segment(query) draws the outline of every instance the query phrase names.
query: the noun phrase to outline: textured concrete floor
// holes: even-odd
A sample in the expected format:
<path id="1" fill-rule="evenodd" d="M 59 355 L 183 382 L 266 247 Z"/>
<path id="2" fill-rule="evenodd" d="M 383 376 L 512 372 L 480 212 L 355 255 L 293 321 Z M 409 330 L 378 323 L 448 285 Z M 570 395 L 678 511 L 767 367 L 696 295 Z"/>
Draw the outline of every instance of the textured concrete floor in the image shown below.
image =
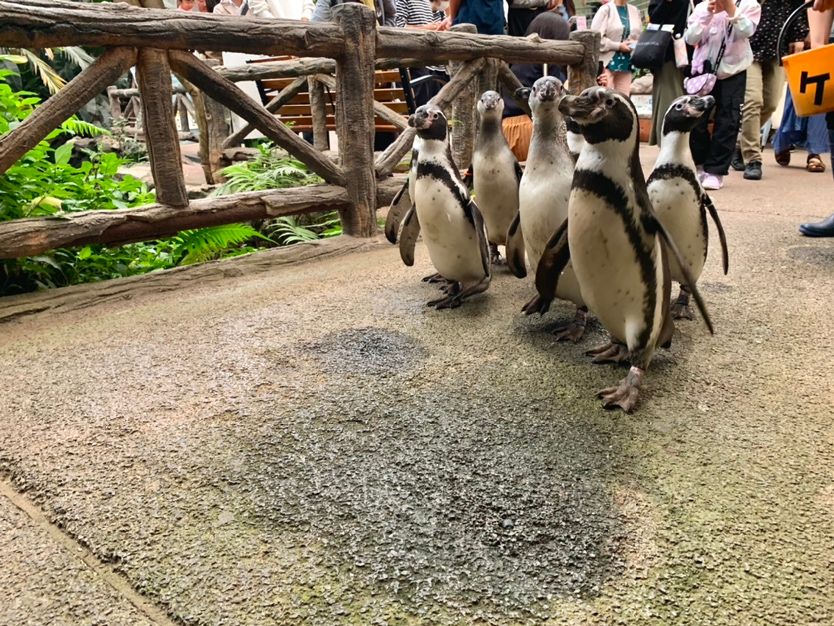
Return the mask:
<path id="1" fill-rule="evenodd" d="M 647 379 L 642 405 L 635 415 L 604 412 L 593 392 L 623 376 L 614 366 L 591 366 L 582 352 L 603 339 L 598 328 L 579 346 L 555 344 L 548 331 L 571 311 L 563 305 L 544 318 L 525 319 L 517 313 L 533 287 L 499 271 L 489 292 L 454 311 L 427 311 L 423 305 L 435 292 L 418 279 L 431 270 L 422 248 L 415 269 L 402 267 L 395 249 L 386 245 L 368 251 L 209 282 L 196 282 L 171 293 L 142 292 L 75 310 L 16 318 L 0 327 L 0 471 L 5 476 L 0 501 L 0 624 L 82 624 L 165 623 L 165 619 L 132 604 L 105 573 L 112 572 L 177 624 L 237 624 L 833 624 L 834 611 L 834 241 L 801 239 L 796 223 L 834 210 L 832 177 L 770 167 L 760 184 L 734 178 L 715 197 L 731 243 L 731 274 L 722 277 L 717 254 L 710 259 L 701 285 L 718 331 L 712 338 L 699 321 L 679 324 L 671 351 L 659 353 Z M 89 549 L 101 567 L 83 567 L 56 530 Z M 14 507 L 15 498 L 34 503 L 54 528 Z"/>

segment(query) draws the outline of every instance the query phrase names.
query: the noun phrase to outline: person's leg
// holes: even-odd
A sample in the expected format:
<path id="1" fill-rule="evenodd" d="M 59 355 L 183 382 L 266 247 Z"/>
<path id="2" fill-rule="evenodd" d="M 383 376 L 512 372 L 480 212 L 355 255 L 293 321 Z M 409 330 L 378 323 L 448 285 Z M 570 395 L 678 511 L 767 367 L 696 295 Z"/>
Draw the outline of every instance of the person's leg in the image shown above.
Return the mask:
<path id="1" fill-rule="evenodd" d="M 617 91 L 629 97 L 630 95 L 632 80 L 632 72 L 613 72 L 613 83 L 611 86 Z"/>
<path id="2" fill-rule="evenodd" d="M 741 107 L 744 97 L 746 78 L 745 71 L 738 74 L 716 82 L 716 108 L 714 128 L 708 156 L 704 163 L 704 171 L 710 174 L 722 177 L 728 174 L 731 161 L 741 120 Z"/>
<path id="3" fill-rule="evenodd" d="M 690 149 L 696 166 L 702 167 L 709 154 L 710 148 L 710 137 L 708 129 L 710 115 L 703 115 L 692 130 L 690 134 Z"/>
<path id="4" fill-rule="evenodd" d="M 677 98 L 683 95 L 683 77 L 681 72 L 675 65 L 674 60 L 666 63 L 660 68 L 653 72 L 652 107 L 652 122 L 649 145 L 660 145 L 662 134 L 662 125 L 665 114 L 672 102 Z"/>
<path id="5" fill-rule="evenodd" d="M 762 162 L 760 143 L 763 108 L 763 91 L 764 74 L 762 65 L 755 61 L 748 69 L 742 111 L 740 143 L 742 158 L 745 164 L 755 161 Z"/>

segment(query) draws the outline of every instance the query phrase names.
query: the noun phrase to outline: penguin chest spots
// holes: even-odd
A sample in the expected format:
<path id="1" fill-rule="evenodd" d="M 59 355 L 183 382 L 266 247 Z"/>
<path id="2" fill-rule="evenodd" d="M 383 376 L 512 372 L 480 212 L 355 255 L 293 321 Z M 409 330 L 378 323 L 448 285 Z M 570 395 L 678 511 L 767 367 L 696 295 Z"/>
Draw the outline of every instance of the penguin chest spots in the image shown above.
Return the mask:
<path id="1" fill-rule="evenodd" d="M 423 236 L 431 260 L 438 272 L 448 279 L 466 282 L 481 278 L 484 274 L 480 250 L 474 227 L 468 220 L 458 197 L 443 183 L 431 177 L 422 177 L 417 179 L 415 186 L 415 205 Z"/>
<path id="2" fill-rule="evenodd" d="M 598 196 L 581 189 L 575 189 L 571 196 L 568 229 L 572 265 L 580 286 L 582 297 L 606 328 L 617 338 L 631 343 L 652 320 L 646 320 L 646 301 L 650 291 L 659 293 L 663 283 L 658 284 L 654 270 L 647 285 L 641 265 L 642 257 L 649 256 L 653 267 L 657 267 L 652 248 L 636 249 L 627 232 L 621 215 Z"/>
<path id="3" fill-rule="evenodd" d="M 675 178 L 655 181 L 648 186 L 649 196 L 658 218 L 666 228 L 678 248 L 696 280 L 701 274 L 706 256 L 707 242 L 706 224 L 700 205 L 700 199 L 691 185 L 682 179 Z M 669 255 L 671 278 L 679 282 L 683 279 L 682 271 L 674 256 Z"/>

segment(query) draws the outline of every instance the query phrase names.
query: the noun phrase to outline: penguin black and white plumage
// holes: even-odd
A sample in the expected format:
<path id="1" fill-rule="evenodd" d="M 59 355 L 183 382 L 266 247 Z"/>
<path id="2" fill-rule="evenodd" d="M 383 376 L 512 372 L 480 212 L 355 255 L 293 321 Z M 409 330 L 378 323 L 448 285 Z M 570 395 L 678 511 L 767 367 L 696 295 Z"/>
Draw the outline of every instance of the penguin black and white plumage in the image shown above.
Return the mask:
<path id="1" fill-rule="evenodd" d="M 523 244 L 530 267 L 535 272 L 551 235 L 567 219 L 569 198 L 574 167 L 574 161 L 567 146 L 564 117 L 557 106 L 564 93 L 561 81 L 554 77 L 546 76 L 537 80 L 530 91 L 529 103 L 533 116 L 533 128 L 528 157 L 519 189 L 519 202 L 518 223 L 511 226 L 507 255 L 511 270 L 516 276 L 523 277 L 526 272 L 523 265 L 524 256 L 515 251 Z M 576 318 L 569 324 L 555 330 L 557 339 L 579 340 L 584 333 L 586 308 L 572 269 L 568 264 L 558 282 L 557 297 L 573 302 L 578 308 Z M 537 296 L 522 309 L 528 314 L 539 311 Z"/>
<path id="2" fill-rule="evenodd" d="M 471 171 L 475 196 L 486 226 L 492 263 L 501 261 L 497 246 L 506 245 L 508 230 L 518 210 L 518 188 L 522 170 L 505 137 L 502 128 L 503 98 L 496 91 L 486 91 L 481 96 L 477 104 L 477 110 L 479 114 L 479 126 L 473 154 Z"/>
<path id="3" fill-rule="evenodd" d="M 620 408 L 629 413 L 636 405 L 643 378 L 657 346 L 670 346 L 673 329 L 669 306 L 671 284 L 666 250 L 680 257 L 678 250 L 653 212 L 638 154 L 638 120 L 636 110 L 628 98 L 612 90 L 594 86 L 578 96 L 564 96 L 559 106 L 563 114 L 571 116 L 580 126 L 586 142 L 578 159 L 573 179 L 567 222 L 554 233 L 537 274 L 537 286 L 547 286 L 570 259 L 585 302 L 615 340 L 626 344 L 631 364 L 629 372 L 619 385 L 598 392 L 606 408 Z M 711 333 L 712 325 L 701 298 L 687 270 L 682 270 Z"/>
<path id="4" fill-rule="evenodd" d="M 661 149 L 647 184 L 648 191 L 655 213 L 677 245 L 695 281 L 700 278 L 707 256 L 709 239 L 708 235 L 707 216 L 708 211 L 716 226 L 722 248 L 723 268 L 725 275 L 728 270 L 728 253 L 725 234 L 715 207 L 699 181 L 689 145 L 690 132 L 702 116 L 708 114 L 714 104 L 714 98 L 685 95 L 676 99 L 665 113 L 663 124 Z M 670 257 L 669 261 L 672 280 L 678 282 L 681 286 L 679 295 L 672 307 L 673 319 L 693 319 L 689 306 L 689 295 L 680 266 L 676 259 Z"/>
<path id="5" fill-rule="evenodd" d="M 417 156 L 414 186 L 414 209 L 430 258 L 438 273 L 448 283 L 444 286 L 445 296 L 427 303 L 437 308 L 455 308 L 467 297 L 485 291 L 489 286 L 491 278 L 489 253 L 484 223 L 478 208 L 471 199 L 451 155 L 447 132 L 448 122 L 442 110 L 434 104 L 420 106 L 408 122 L 416 128 L 421 142 Z"/>

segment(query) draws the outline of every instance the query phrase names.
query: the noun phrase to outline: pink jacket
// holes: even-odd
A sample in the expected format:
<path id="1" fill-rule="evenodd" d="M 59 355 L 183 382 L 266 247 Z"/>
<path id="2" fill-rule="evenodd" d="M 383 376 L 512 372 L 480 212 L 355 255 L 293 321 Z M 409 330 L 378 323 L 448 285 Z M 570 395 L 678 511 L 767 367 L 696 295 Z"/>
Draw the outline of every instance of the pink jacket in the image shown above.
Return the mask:
<path id="1" fill-rule="evenodd" d="M 623 41 L 623 27 L 615 3 L 611 1 L 599 7 L 593 18 L 590 28 L 601 33 L 600 54 L 599 59 L 606 67 Z M 630 27 L 629 35 L 624 41 L 637 41 L 643 29 L 643 25 L 639 9 L 631 4 L 627 4 Z"/>
<path id="2" fill-rule="evenodd" d="M 714 70 L 719 79 L 725 79 L 746 70 L 753 63 L 753 55 L 749 40 L 757 28 L 761 14 L 761 6 L 757 0 L 740 0 L 732 19 L 723 11 L 713 14 L 707 10 L 708 2 L 699 3 L 688 19 L 688 26 L 683 36 L 688 44 L 700 47 L 693 60 L 693 72 L 700 71 L 695 66 L 695 59 L 706 58 L 715 61 L 719 52 L 722 40 L 725 38 L 728 27 L 731 23 L 733 27 L 728 39 L 720 66 Z"/>

